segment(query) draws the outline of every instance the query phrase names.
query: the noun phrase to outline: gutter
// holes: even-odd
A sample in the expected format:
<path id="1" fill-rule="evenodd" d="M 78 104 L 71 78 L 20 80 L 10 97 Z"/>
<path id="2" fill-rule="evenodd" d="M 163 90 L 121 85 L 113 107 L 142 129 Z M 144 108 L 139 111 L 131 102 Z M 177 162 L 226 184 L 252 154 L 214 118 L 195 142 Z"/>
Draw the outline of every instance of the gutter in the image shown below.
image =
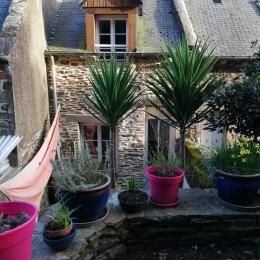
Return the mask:
<path id="1" fill-rule="evenodd" d="M 46 57 L 57 56 L 76 56 L 91 57 L 95 56 L 108 55 L 112 53 L 110 53 L 90 52 L 82 50 L 83 51 L 45 51 L 45 55 Z M 250 60 L 254 60 L 257 58 L 254 56 L 216 56 L 216 58 L 220 61 L 241 61 L 241 62 Z M 129 53 L 116 53 L 119 54 L 124 54 L 127 56 L 132 57 L 136 57 L 140 58 L 144 57 L 151 58 L 156 58 L 160 56 L 160 52 L 131 52 Z"/>
<path id="2" fill-rule="evenodd" d="M 89 52 L 84 50 L 78 51 L 47 51 L 49 50 L 45 51 L 45 55 L 46 57 L 55 56 L 63 56 L 61 55 L 67 56 L 65 55 L 72 56 L 84 56 L 89 57 L 105 55 L 111 55 L 111 52 Z M 121 54 L 132 57 L 155 57 L 160 55 L 160 52 L 136 52 L 122 53 L 118 52 L 115 54 Z"/>

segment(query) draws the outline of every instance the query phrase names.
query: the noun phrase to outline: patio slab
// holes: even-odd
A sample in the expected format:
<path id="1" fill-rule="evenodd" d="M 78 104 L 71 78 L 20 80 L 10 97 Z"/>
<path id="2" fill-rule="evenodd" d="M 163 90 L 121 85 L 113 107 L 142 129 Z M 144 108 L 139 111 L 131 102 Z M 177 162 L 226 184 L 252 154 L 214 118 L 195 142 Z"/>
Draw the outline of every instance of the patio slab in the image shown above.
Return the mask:
<path id="1" fill-rule="evenodd" d="M 88 228 L 79 229 L 75 240 L 69 248 L 62 252 L 57 253 L 49 249 L 42 240 L 42 232 L 46 217 L 42 217 L 36 227 L 33 238 L 33 259 L 41 260 L 42 259 L 54 260 L 73 259 L 113 259 L 117 254 L 122 252 L 126 247 L 140 244 L 145 245 L 167 245 L 204 244 L 215 243 L 224 245 L 244 243 L 253 244 L 260 236 L 260 212 L 248 213 L 244 213 L 233 211 L 220 204 L 216 196 L 216 191 L 213 189 L 199 190 L 201 189 L 193 189 L 189 190 L 179 190 L 180 205 L 175 208 L 163 209 L 159 209 L 149 205 L 143 212 L 135 214 L 126 214 L 120 209 L 117 199 L 117 193 L 112 192 L 108 204 L 109 214 L 103 221 Z"/>

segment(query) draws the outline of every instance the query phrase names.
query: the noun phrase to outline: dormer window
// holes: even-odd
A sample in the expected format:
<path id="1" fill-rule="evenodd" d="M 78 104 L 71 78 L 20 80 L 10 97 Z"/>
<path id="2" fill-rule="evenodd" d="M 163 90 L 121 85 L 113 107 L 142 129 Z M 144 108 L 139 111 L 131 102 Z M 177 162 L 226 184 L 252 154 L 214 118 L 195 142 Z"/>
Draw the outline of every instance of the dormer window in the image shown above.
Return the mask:
<path id="1" fill-rule="evenodd" d="M 96 40 L 95 47 L 97 52 L 127 52 L 128 50 L 128 31 L 127 16 L 97 16 L 96 21 Z"/>
<path id="2" fill-rule="evenodd" d="M 86 19 L 86 48 L 88 52 L 137 52 L 137 46 L 136 42 L 137 38 L 136 31 L 137 22 L 137 18 L 139 11 L 139 6 L 143 3 L 139 0 L 126 0 L 122 1 L 114 0 L 82 0 L 82 4 L 85 9 Z"/>

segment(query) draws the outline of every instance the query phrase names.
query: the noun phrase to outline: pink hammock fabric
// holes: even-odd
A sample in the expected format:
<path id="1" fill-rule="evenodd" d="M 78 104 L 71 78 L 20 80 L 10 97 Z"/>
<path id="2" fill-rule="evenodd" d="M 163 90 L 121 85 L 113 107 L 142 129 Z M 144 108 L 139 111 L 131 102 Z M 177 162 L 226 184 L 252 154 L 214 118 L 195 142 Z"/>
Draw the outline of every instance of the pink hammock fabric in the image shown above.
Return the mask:
<path id="1" fill-rule="evenodd" d="M 54 120 L 47 136 L 42 146 L 38 152 L 29 164 L 24 167 L 16 176 L 0 185 L 0 189 L 10 200 L 15 201 L 21 201 L 30 202 L 34 204 L 39 208 L 43 193 L 46 186 L 50 177 L 52 170 L 52 166 L 51 161 L 55 159 L 58 138 L 59 120 L 59 108 Z"/>

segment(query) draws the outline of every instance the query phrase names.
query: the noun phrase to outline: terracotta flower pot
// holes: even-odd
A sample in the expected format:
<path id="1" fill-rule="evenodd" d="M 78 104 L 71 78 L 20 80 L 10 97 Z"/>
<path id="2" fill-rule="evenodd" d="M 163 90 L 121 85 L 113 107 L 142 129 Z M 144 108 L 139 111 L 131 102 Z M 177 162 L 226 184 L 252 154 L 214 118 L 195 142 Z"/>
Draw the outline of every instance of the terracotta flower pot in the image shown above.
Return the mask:
<path id="1" fill-rule="evenodd" d="M 76 235 L 76 227 L 74 224 L 70 233 L 66 238 L 49 239 L 46 237 L 46 233 L 44 231 L 43 236 L 43 241 L 51 248 L 56 251 L 61 251 L 65 249 L 70 246 L 71 243 L 73 242 Z"/>
<path id="2" fill-rule="evenodd" d="M 72 221 L 68 226 L 63 229 L 53 231 L 51 230 L 45 230 L 45 234 L 48 239 L 64 238 L 70 235 L 71 231 L 73 227 Z"/>

